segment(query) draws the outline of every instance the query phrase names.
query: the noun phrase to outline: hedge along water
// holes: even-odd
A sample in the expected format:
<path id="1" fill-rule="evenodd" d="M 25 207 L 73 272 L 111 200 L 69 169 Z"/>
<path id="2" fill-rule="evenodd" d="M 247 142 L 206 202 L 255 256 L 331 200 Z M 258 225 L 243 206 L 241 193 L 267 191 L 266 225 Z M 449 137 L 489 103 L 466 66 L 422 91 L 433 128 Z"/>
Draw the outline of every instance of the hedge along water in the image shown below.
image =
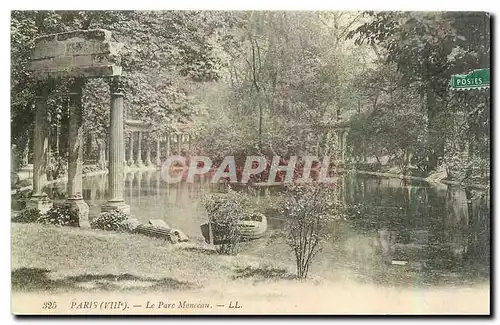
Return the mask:
<path id="1" fill-rule="evenodd" d="M 163 163 L 161 171 L 162 179 L 168 183 L 178 183 L 184 180 L 188 183 L 193 183 L 196 175 L 205 175 L 209 173 L 212 175 L 211 183 L 217 183 L 224 180 L 234 183 L 246 184 L 258 180 L 262 182 L 272 183 L 279 182 L 284 184 L 299 183 L 310 183 L 314 182 L 332 184 L 335 182 L 335 178 L 329 176 L 333 174 L 329 171 L 330 165 L 330 157 L 326 156 L 321 160 L 316 156 L 292 156 L 287 159 L 277 156 L 273 156 L 272 159 L 262 156 L 247 156 L 243 166 L 237 164 L 234 156 L 228 156 L 223 159 L 221 163 L 217 165 L 207 156 L 193 156 L 189 160 L 185 157 L 176 155 L 177 156 L 171 156 Z"/>

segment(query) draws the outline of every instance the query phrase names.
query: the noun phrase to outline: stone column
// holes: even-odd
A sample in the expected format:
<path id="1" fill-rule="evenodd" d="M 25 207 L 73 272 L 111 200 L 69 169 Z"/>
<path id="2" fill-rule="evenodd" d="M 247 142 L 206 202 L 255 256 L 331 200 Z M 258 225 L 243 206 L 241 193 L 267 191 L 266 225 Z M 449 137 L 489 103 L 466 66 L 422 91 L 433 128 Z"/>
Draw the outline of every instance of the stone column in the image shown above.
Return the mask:
<path id="1" fill-rule="evenodd" d="M 98 143 L 99 145 L 99 159 L 98 164 L 99 162 L 99 168 L 103 170 L 106 168 L 106 160 L 105 156 L 106 146 L 104 139 L 100 139 Z"/>
<path id="2" fill-rule="evenodd" d="M 123 162 L 125 158 L 124 145 L 123 147 L 124 139 L 123 92 L 123 87 L 120 81 L 119 77 L 114 77 L 111 81 L 110 86 L 111 100 L 110 123 L 110 138 L 109 161 L 108 184 L 108 192 L 109 198 L 107 202 L 101 207 L 101 211 L 108 211 L 116 209 L 120 210 L 128 214 L 130 213 L 130 206 L 126 205 L 124 199 L 125 175 Z"/>
<path id="3" fill-rule="evenodd" d="M 156 173 L 156 193 L 157 199 L 160 199 L 160 173 Z"/>
<path id="4" fill-rule="evenodd" d="M 170 152 L 170 134 L 167 134 L 166 139 L 166 159 L 168 159 L 168 157 L 169 157 L 171 153 Z"/>
<path id="5" fill-rule="evenodd" d="M 96 185 L 95 178 L 93 178 L 91 182 L 92 183 L 90 187 L 90 200 L 95 200 L 97 195 Z"/>
<path id="6" fill-rule="evenodd" d="M 76 79 L 71 82 L 70 88 L 69 123 L 68 146 L 69 150 L 68 161 L 68 171 L 67 194 L 66 204 L 77 213 L 80 227 L 91 228 L 88 220 L 89 208 L 83 199 L 82 190 L 83 149 L 83 142 L 84 138 L 83 129 L 83 119 L 82 94 L 82 90 L 84 82 L 82 79 Z"/>
<path id="7" fill-rule="evenodd" d="M 128 168 L 128 163 L 126 157 L 126 143 L 125 130 L 124 132 L 124 136 L 122 144 L 123 158 L 123 163 L 124 171 L 127 172 Z M 124 178 L 125 180 L 125 175 Z M 125 122 L 125 119 L 124 120 Z"/>
<path id="8" fill-rule="evenodd" d="M 161 166 L 161 162 L 160 147 L 160 141 L 159 136 L 156 140 L 156 165 L 157 167 Z"/>
<path id="9" fill-rule="evenodd" d="M 50 167 L 47 170 L 47 181 L 49 182 L 53 180 L 53 164 L 51 152 L 52 152 L 52 147 L 53 139 L 52 141 L 53 132 L 50 127 L 51 123 L 51 117 L 52 119 L 50 112 L 47 113 L 48 125 L 49 125 L 48 130 L 47 136 L 48 142 L 48 149 L 46 152 L 47 158 L 46 156 L 47 161 L 47 165 Z"/>
<path id="10" fill-rule="evenodd" d="M 133 194 L 133 186 L 134 176 L 135 176 L 134 172 L 130 172 L 128 175 L 129 179 L 129 193 L 130 199 L 129 197 L 130 202 L 132 202 L 134 197 Z"/>
<path id="11" fill-rule="evenodd" d="M 94 160 L 93 152 L 92 136 L 91 134 L 87 134 L 85 141 L 85 152 L 86 156 L 84 157 L 84 161 L 88 163 L 90 161 Z"/>
<path id="12" fill-rule="evenodd" d="M 142 139 L 142 131 L 139 131 L 138 134 L 138 146 L 136 162 L 137 166 L 141 168 L 142 167 L 144 167 L 144 165 L 142 161 L 142 149 L 141 145 Z"/>
<path id="13" fill-rule="evenodd" d="M 134 164 L 133 153 L 133 137 L 134 133 L 135 132 L 131 131 L 129 137 L 129 155 L 128 164 L 131 168 Z"/>
<path id="14" fill-rule="evenodd" d="M 181 134 L 177 134 L 177 155 L 181 155 L 181 146 L 182 136 Z"/>
<path id="15" fill-rule="evenodd" d="M 33 176 L 33 193 L 30 199 L 25 207 L 38 209 L 44 213 L 52 207 L 52 203 L 48 197 L 43 191 L 47 181 L 47 175 L 46 171 L 47 165 L 47 151 L 49 150 L 48 141 L 47 101 L 49 92 L 48 85 L 42 84 L 38 84 L 39 92 L 36 97 L 35 106 L 34 137 L 33 135 L 34 143 Z"/>
<path id="16" fill-rule="evenodd" d="M 147 138 L 146 140 L 145 138 L 146 150 L 146 166 L 149 168 L 153 167 L 153 165 L 151 159 L 151 142 L 149 138 Z"/>
<path id="17" fill-rule="evenodd" d="M 343 165 L 345 164 L 345 150 L 346 152 L 345 143 L 345 134 L 346 134 L 344 129 L 343 128 L 340 132 L 340 146 L 341 150 L 340 157 L 342 166 Z"/>
<path id="18" fill-rule="evenodd" d="M 28 165 L 29 163 L 29 148 L 30 142 L 29 135 L 27 139 L 26 145 L 23 152 L 22 166 L 24 167 Z"/>
<path id="19" fill-rule="evenodd" d="M 146 186 L 148 190 L 150 189 L 151 185 L 151 180 L 152 172 L 148 171 L 146 174 Z"/>
<path id="20" fill-rule="evenodd" d="M 53 156 L 55 157 L 59 157 L 60 147 L 60 119 L 61 117 L 59 113 L 57 113 L 55 118 L 56 126 L 55 124 L 54 141 L 54 152 Z"/>
<path id="21" fill-rule="evenodd" d="M 102 174 L 99 176 L 100 180 L 99 184 L 100 186 L 100 197 L 101 199 L 105 199 L 106 197 L 106 193 L 107 179 L 107 175 L 103 174 Z"/>
<path id="22" fill-rule="evenodd" d="M 141 187 L 142 179 L 142 175 L 143 171 L 138 170 L 135 176 L 135 177 L 137 181 L 137 201 L 139 206 L 140 206 L 141 196 L 141 191 L 142 191 Z"/>
<path id="23" fill-rule="evenodd" d="M 335 151 L 336 156 L 335 163 L 338 167 L 338 165 L 343 165 L 343 155 L 344 147 L 343 149 L 344 144 L 343 137 L 343 130 L 341 129 L 337 129 L 335 130 L 338 146 L 338 147 Z"/>
<path id="24" fill-rule="evenodd" d="M 109 168 L 109 162 L 110 156 L 109 158 L 110 143 L 110 139 L 109 132 L 106 137 L 107 141 L 105 143 L 105 154 L 106 168 Z"/>
<path id="25" fill-rule="evenodd" d="M 191 135 L 188 134 L 187 137 L 188 135 L 188 153 L 190 156 L 191 152 Z"/>

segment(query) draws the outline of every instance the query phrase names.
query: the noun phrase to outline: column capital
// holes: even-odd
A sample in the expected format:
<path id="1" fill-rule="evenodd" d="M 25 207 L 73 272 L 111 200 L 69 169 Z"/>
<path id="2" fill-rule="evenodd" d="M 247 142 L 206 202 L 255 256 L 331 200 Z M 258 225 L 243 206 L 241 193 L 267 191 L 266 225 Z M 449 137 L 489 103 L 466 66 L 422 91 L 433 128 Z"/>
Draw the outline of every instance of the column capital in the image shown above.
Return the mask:
<path id="1" fill-rule="evenodd" d="M 120 77 L 114 77 L 110 79 L 109 80 L 109 84 L 111 96 L 123 96 L 124 94 L 124 83 L 122 78 Z"/>

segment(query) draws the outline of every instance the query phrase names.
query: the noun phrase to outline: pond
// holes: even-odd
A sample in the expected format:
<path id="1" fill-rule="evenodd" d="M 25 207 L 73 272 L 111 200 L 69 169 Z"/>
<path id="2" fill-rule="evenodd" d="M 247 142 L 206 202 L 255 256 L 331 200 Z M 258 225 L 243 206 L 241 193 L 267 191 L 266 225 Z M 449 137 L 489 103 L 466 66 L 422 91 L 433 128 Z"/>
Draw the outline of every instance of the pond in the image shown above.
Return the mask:
<path id="1" fill-rule="evenodd" d="M 396 285 L 402 284 L 421 285 L 441 285 L 472 284 L 489 281 L 490 259 L 490 203 L 488 193 L 472 192 L 459 187 L 430 185 L 424 182 L 403 182 L 399 179 L 358 175 L 339 175 L 337 186 L 341 200 L 349 205 L 362 203 L 369 208 L 370 213 L 340 223 L 318 257 L 310 272 L 337 278 L 341 276 L 364 281 Z M 168 184 L 162 180 L 159 171 L 139 171 L 126 174 L 125 200 L 131 207 L 131 214 L 142 222 L 146 222 L 150 219 L 163 219 L 172 227 L 181 229 L 194 243 L 203 243 L 199 225 L 207 221 L 207 216 L 199 201 L 205 193 L 224 191 L 224 184 L 210 184 L 210 178 L 201 176 L 192 184 L 186 183 Z M 244 245 L 242 253 L 293 265 L 293 257 L 285 242 L 278 234 L 284 223 L 277 212 L 270 207 L 280 188 L 267 189 L 250 190 L 254 201 L 268 217 L 269 226 L 265 238 Z M 91 217 L 99 214 L 101 205 L 105 202 L 107 187 L 107 174 L 84 178 L 83 195 L 90 208 Z M 51 185 L 47 191 L 56 203 L 64 201 L 65 183 Z M 383 257 L 380 247 L 386 242 L 390 233 L 391 259 L 394 265 L 382 264 Z M 23 203 L 13 200 L 13 210 L 22 209 Z"/>

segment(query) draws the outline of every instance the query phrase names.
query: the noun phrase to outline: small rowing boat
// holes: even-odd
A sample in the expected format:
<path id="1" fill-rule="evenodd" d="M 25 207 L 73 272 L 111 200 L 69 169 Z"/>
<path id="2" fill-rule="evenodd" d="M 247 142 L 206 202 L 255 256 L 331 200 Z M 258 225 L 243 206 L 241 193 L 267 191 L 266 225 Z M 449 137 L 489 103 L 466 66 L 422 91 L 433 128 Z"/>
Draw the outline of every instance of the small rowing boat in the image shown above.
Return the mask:
<path id="1" fill-rule="evenodd" d="M 238 226 L 240 237 L 240 241 L 248 241 L 258 239 L 263 237 L 265 232 L 267 229 L 267 218 L 263 214 L 259 213 L 255 213 L 249 217 L 238 222 Z M 215 229 L 213 221 L 210 226 L 209 223 L 205 223 L 200 226 L 202 234 L 206 242 L 210 244 L 210 228 Z M 227 240 L 224 240 L 224 234 L 213 233 L 213 244 L 218 245 L 226 243 Z"/>

